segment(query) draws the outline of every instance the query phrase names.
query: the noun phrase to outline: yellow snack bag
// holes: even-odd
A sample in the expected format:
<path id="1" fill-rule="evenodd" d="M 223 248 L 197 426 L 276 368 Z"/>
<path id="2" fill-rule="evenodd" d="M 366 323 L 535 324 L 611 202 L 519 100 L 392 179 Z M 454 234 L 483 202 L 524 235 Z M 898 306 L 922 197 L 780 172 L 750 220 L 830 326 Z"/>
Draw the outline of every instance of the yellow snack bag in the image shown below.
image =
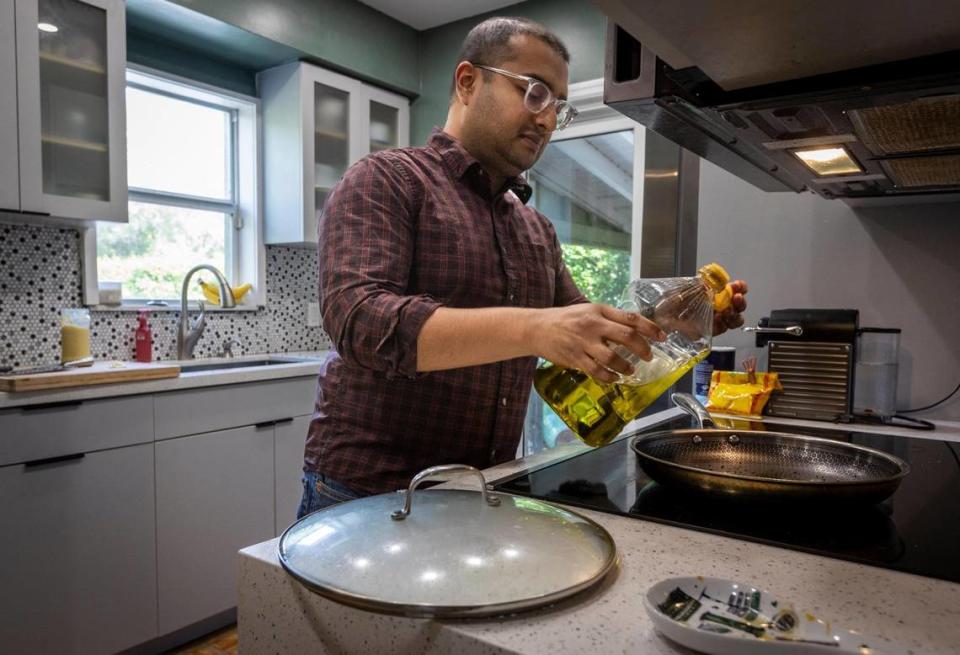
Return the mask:
<path id="1" fill-rule="evenodd" d="M 714 370 L 712 374 L 706 409 L 710 411 L 749 416 L 759 416 L 773 391 L 783 390 L 777 373 L 757 373 Z"/>

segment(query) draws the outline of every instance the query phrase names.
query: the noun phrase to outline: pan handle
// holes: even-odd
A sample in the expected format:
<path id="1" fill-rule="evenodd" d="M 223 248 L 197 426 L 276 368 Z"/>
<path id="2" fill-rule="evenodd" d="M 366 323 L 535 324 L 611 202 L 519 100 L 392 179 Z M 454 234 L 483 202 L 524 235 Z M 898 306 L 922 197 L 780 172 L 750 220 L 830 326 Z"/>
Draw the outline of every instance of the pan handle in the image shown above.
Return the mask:
<path id="1" fill-rule="evenodd" d="M 431 467 L 419 472 L 411 481 L 405 495 L 404 507 L 391 513 L 391 518 L 395 520 L 403 520 L 411 513 L 413 492 L 423 481 L 432 476 L 453 471 L 474 473 L 479 479 L 483 501 L 490 506 L 498 506 L 501 501 L 496 495 L 488 492 L 485 478 L 479 469 L 468 465 L 451 464 Z"/>
<path id="2" fill-rule="evenodd" d="M 706 408 L 690 393 L 671 393 L 671 399 L 675 405 L 696 419 L 698 423 L 698 427 L 702 429 L 708 429 L 716 427 L 715 423 Z"/>

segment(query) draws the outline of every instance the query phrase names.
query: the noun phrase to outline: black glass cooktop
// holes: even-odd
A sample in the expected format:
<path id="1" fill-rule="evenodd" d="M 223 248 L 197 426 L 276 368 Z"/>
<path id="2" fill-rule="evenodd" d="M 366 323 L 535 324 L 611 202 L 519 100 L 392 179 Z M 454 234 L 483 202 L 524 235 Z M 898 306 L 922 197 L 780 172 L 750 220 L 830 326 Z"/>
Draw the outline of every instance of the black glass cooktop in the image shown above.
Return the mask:
<path id="1" fill-rule="evenodd" d="M 910 463 L 911 471 L 891 497 L 879 504 L 860 506 L 800 503 L 759 504 L 714 497 L 702 492 L 680 492 L 651 481 L 639 466 L 627 438 L 558 463 L 507 479 L 496 485 L 496 490 L 624 516 L 644 519 L 927 576 L 960 582 L 960 444 L 918 437 L 904 437 L 848 432 L 841 427 L 822 430 L 769 425 L 765 429 L 838 439 L 892 453 Z M 691 427 L 690 420 L 683 417 L 649 431 Z"/>

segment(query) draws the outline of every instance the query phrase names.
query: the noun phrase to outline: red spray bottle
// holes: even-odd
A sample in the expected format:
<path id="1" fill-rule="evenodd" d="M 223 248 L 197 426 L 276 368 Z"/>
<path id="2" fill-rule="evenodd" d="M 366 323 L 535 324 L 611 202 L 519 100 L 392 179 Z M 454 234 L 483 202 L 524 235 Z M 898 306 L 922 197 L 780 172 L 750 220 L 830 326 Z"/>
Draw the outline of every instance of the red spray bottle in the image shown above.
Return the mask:
<path id="1" fill-rule="evenodd" d="M 135 333 L 135 361 L 147 363 L 152 362 L 152 333 L 147 322 L 148 310 L 140 309 L 138 316 L 138 320 L 139 324 Z"/>

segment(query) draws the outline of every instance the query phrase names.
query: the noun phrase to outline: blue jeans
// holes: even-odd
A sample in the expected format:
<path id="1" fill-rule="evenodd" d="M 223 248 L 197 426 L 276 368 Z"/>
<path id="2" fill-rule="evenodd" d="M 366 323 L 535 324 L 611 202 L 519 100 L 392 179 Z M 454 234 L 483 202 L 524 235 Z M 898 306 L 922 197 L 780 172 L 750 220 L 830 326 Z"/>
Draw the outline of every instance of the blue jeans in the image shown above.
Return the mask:
<path id="1" fill-rule="evenodd" d="M 308 514 L 341 502 L 362 497 L 361 493 L 353 490 L 321 473 L 308 471 L 304 473 L 302 481 L 303 487 L 303 493 L 297 514 L 298 519 Z"/>

